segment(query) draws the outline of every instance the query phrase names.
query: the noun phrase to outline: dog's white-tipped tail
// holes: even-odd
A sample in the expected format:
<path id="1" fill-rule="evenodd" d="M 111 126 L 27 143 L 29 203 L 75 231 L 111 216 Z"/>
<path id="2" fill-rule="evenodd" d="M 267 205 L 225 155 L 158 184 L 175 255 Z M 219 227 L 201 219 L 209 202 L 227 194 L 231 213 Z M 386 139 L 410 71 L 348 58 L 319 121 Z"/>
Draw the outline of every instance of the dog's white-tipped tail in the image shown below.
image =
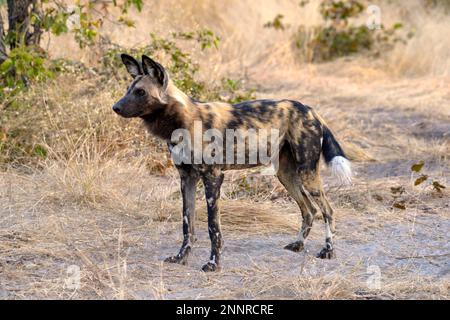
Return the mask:
<path id="1" fill-rule="evenodd" d="M 333 176 L 334 176 L 338 179 L 340 183 L 346 185 L 350 185 L 352 181 L 352 176 L 351 165 L 349 160 L 342 156 L 336 156 L 334 157 L 333 157 L 329 164 L 331 168 Z"/>
<path id="2" fill-rule="evenodd" d="M 336 139 L 331 131 L 327 126 L 323 124 L 323 132 L 322 151 L 325 161 L 331 168 L 333 175 L 339 179 L 340 183 L 347 185 L 351 184 L 352 179 L 352 175 L 350 162 L 347 158 L 342 148 Z"/>

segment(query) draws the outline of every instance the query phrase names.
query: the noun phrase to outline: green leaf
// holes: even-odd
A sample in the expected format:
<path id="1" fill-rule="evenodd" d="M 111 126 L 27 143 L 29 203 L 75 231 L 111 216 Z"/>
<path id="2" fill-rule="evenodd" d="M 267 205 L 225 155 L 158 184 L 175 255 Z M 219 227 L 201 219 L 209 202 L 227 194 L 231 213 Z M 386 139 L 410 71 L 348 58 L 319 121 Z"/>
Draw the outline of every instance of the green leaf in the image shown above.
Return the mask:
<path id="1" fill-rule="evenodd" d="M 45 159 L 47 156 L 47 151 L 43 146 L 39 145 L 35 145 L 33 149 L 34 154 L 38 156 L 43 159 Z"/>
<path id="2" fill-rule="evenodd" d="M 13 63 L 11 59 L 6 59 L 0 66 L 0 71 L 1 73 L 5 73 L 9 71 L 10 69 L 11 71 L 11 67 Z"/>
<path id="3" fill-rule="evenodd" d="M 121 24 L 122 23 L 128 27 L 135 27 L 135 21 L 123 16 L 121 16 L 121 18 L 120 16 L 118 20 Z"/>
<path id="4" fill-rule="evenodd" d="M 303 0 L 301 1 L 300 1 L 299 5 L 302 7 L 306 6 L 309 2 L 309 0 Z"/>
<path id="5" fill-rule="evenodd" d="M 424 165 L 424 161 L 420 161 L 417 163 L 412 165 L 411 167 L 411 171 L 416 172 L 416 173 L 420 172 Z"/>
<path id="6" fill-rule="evenodd" d="M 403 27 L 403 24 L 400 22 L 398 22 L 394 24 L 393 27 L 394 30 L 399 29 Z"/>
<path id="7" fill-rule="evenodd" d="M 142 10 L 143 5 L 143 1 L 141 0 L 128 0 L 128 4 L 133 5 L 134 5 L 139 12 Z"/>
<path id="8" fill-rule="evenodd" d="M 415 180 L 414 185 L 416 186 L 422 183 L 428 179 L 428 175 L 421 175 L 420 177 Z"/>
<path id="9" fill-rule="evenodd" d="M 268 22 L 263 25 L 266 28 L 273 28 L 277 30 L 284 30 L 285 28 L 285 26 L 282 21 L 284 17 L 285 16 L 281 14 L 277 14 L 277 15 L 273 20 Z"/>

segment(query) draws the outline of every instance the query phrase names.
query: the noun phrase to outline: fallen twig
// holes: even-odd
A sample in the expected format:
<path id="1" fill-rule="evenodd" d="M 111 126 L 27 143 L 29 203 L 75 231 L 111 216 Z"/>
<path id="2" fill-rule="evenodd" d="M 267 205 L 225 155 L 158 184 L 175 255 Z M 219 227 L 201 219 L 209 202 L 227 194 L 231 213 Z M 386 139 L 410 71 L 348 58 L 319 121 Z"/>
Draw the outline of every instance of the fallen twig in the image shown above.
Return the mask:
<path id="1" fill-rule="evenodd" d="M 409 256 L 403 257 L 396 257 L 394 258 L 400 260 L 409 259 L 416 259 L 431 258 L 438 257 L 449 256 L 450 254 L 450 253 L 444 253 L 444 254 L 426 255 Z"/>

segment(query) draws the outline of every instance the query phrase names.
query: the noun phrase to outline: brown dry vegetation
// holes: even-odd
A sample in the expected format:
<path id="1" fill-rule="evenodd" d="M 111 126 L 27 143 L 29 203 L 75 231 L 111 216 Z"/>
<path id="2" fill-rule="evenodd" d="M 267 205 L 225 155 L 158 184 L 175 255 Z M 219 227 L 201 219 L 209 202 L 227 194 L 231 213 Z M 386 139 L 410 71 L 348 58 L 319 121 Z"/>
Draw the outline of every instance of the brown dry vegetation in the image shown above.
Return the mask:
<path id="1" fill-rule="evenodd" d="M 218 52 L 194 52 L 196 60 L 201 61 L 200 78 L 211 82 L 230 75 L 244 78 L 260 98 L 292 98 L 314 107 L 327 120 L 354 158 L 355 181 L 352 187 L 337 186 L 324 167 L 324 181 L 337 216 L 337 258 L 327 262 L 313 257 L 321 248 L 324 236 L 321 220 L 316 222 L 306 246 L 308 251 L 296 254 L 282 249 L 296 236 L 299 225 L 299 210 L 275 178 L 258 176 L 257 170 L 227 173 L 222 196 L 222 219 L 225 241 L 223 272 L 204 274 L 199 269 L 208 257 L 209 244 L 202 188 L 198 193 L 198 240 L 188 266 L 162 264 L 162 259 L 175 253 L 181 241 L 181 202 L 177 175 L 162 144 L 146 133 L 138 120 L 124 120 L 114 115 L 110 108 L 126 88 L 126 84 L 89 72 L 65 73 L 50 81 L 35 86 L 18 96 L 15 114 L 2 123 L 19 128 L 17 135 L 32 135 L 34 144 L 47 149 L 47 158 L 17 158 L 3 165 L 0 174 L 0 299 L 34 298 L 91 299 L 251 298 L 322 299 L 450 299 L 450 200 L 450 42 L 448 38 L 450 19 L 438 9 L 422 10 L 419 1 L 410 1 L 400 7 L 393 2 L 381 2 L 383 18 L 390 22 L 401 21 L 417 30 L 415 37 L 405 45 L 398 44 L 393 51 L 377 59 L 358 56 L 320 64 L 300 64 L 290 34 L 262 27 L 278 13 L 284 13 L 291 29 L 301 24 L 313 24 L 318 20 L 316 1 L 301 9 L 296 1 L 266 1 L 263 6 L 253 1 L 158 1 L 135 18 L 138 27 L 125 38 L 116 25 L 104 26 L 112 39 L 126 46 L 141 45 L 148 39 L 148 30 L 159 34 L 205 26 L 219 34 L 222 40 Z M 95 65 L 96 55 L 88 50 L 80 51 L 67 37 L 51 38 L 50 51 L 53 56 L 80 60 Z M 447 187 L 442 193 L 435 192 L 427 182 L 416 187 L 410 166 L 420 160 L 425 161 L 424 172 Z M 73 264 L 81 269 L 81 286 L 76 291 L 67 287 L 68 268 Z M 367 285 L 372 276 L 369 266 L 377 266 L 381 273 L 380 288 Z M 391 188 L 404 187 L 402 195 L 392 193 Z M 393 207 L 398 201 L 406 205 L 404 210 Z M 11 159 L 14 155 L 2 155 L 2 159 Z"/>

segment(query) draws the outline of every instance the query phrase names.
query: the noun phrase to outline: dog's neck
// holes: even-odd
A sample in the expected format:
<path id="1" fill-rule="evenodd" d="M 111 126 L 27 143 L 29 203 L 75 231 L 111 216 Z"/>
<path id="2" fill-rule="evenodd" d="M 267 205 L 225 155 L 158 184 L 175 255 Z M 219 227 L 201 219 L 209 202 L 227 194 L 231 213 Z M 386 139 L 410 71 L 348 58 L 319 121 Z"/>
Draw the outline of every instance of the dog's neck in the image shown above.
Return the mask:
<path id="1" fill-rule="evenodd" d="M 191 117 L 197 107 L 196 103 L 170 81 L 166 90 L 166 95 L 167 103 L 157 108 L 150 114 L 141 117 L 149 131 L 159 137 L 170 142 L 173 131 L 177 129 L 189 129 Z"/>

